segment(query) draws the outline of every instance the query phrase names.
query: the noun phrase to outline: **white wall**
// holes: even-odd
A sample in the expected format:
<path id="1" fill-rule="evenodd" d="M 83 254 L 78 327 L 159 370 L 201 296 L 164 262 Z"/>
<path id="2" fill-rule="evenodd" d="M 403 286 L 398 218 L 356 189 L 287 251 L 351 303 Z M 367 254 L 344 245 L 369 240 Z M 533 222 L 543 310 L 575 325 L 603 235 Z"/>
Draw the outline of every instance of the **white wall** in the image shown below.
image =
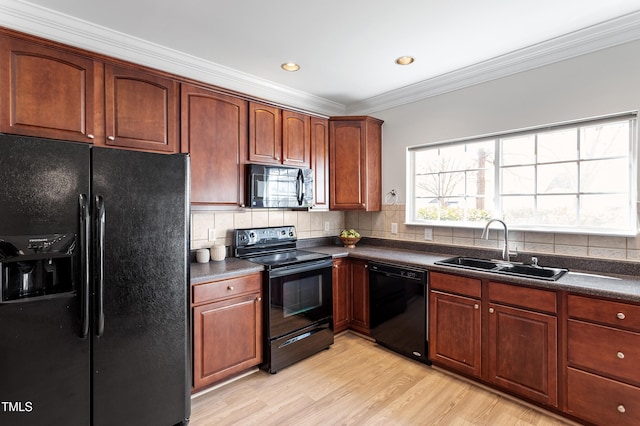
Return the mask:
<path id="1" fill-rule="evenodd" d="M 471 87 L 399 107 L 370 114 L 385 121 L 383 128 L 383 195 L 395 188 L 399 193 L 399 204 L 406 201 L 405 175 L 405 155 L 407 146 L 474 136 L 620 112 L 640 109 L 640 40 Z"/>

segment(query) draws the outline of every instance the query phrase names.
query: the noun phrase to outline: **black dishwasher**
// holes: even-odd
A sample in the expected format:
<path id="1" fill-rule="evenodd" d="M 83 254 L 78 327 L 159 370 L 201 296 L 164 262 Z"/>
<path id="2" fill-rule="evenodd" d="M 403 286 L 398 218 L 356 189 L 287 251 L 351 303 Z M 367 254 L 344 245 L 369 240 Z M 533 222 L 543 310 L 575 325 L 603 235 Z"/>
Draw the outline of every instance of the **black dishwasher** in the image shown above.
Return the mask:
<path id="1" fill-rule="evenodd" d="M 370 333 L 377 343 L 396 352 L 424 363 L 430 364 L 427 356 L 428 352 L 427 329 L 427 272 L 408 267 L 375 262 L 369 262 L 370 296 Z"/>

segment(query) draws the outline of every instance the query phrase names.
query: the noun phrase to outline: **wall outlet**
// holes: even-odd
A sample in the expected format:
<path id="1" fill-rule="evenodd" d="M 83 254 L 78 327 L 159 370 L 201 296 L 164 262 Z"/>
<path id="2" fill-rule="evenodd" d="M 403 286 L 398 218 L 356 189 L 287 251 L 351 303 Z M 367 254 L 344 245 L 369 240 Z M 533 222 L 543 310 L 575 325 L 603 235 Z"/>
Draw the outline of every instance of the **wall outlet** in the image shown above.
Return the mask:
<path id="1" fill-rule="evenodd" d="M 212 242 L 215 241 L 215 228 L 209 228 L 208 231 L 208 241 Z"/>
<path id="2" fill-rule="evenodd" d="M 424 229 L 424 240 L 431 241 L 433 240 L 433 228 L 429 227 L 428 227 Z"/>
<path id="3" fill-rule="evenodd" d="M 396 223 L 391 223 L 391 233 L 394 234 L 398 234 L 398 224 Z"/>
<path id="4" fill-rule="evenodd" d="M 324 231 L 329 231 L 330 229 L 330 223 L 329 221 L 325 221 L 324 224 Z"/>

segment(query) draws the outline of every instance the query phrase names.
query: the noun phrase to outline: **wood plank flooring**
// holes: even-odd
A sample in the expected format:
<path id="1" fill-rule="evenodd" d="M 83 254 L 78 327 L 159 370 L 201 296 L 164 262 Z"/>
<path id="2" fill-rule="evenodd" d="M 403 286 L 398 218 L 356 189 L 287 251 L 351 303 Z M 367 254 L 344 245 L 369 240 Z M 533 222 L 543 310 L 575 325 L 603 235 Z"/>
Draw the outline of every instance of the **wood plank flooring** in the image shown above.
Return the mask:
<path id="1" fill-rule="evenodd" d="M 542 425 L 546 426 L 571 424 L 449 375 L 393 353 L 347 331 L 336 337 L 334 345 L 329 349 L 282 370 L 273 375 L 260 371 L 193 398 L 190 426 L 253 425 L 492 425 Z"/>

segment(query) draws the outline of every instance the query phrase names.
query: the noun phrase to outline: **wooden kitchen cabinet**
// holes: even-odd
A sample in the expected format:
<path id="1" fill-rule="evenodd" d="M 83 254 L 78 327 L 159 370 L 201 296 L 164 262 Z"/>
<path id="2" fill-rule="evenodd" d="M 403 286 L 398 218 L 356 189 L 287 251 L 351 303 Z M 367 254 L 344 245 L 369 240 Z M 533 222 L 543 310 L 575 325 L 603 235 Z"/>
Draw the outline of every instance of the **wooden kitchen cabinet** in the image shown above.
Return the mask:
<path id="1" fill-rule="evenodd" d="M 220 208 L 232 208 L 244 207 L 245 199 L 245 175 L 244 166 L 246 155 L 248 130 L 247 126 L 248 102 L 239 98 L 187 84 L 182 84 L 181 91 L 181 151 L 191 154 L 191 203 L 195 206 L 212 206 Z"/>
<path id="2" fill-rule="evenodd" d="M 92 143 L 97 132 L 102 133 L 103 124 L 96 119 L 96 109 L 101 109 L 102 94 L 100 85 L 102 81 L 102 65 L 90 58 L 75 54 L 70 51 L 0 34 L 0 126 L 0 132 L 55 139 Z"/>
<path id="3" fill-rule="evenodd" d="M 356 331 L 369 336 L 370 330 L 369 303 L 369 278 L 368 261 L 357 259 L 351 259 L 352 296 L 352 305 L 350 327 Z"/>
<path id="4" fill-rule="evenodd" d="M 333 271 L 333 281 L 334 333 L 338 333 L 349 328 L 362 334 L 369 335 L 370 331 L 369 306 L 369 278 L 368 261 L 356 259 L 341 258 L 334 260 Z"/>
<path id="5" fill-rule="evenodd" d="M 480 280 L 435 272 L 431 272 L 429 282 L 430 287 L 429 298 L 429 358 L 435 364 L 444 366 L 470 376 L 480 377 L 482 372 L 482 328 L 480 307 L 481 303 L 481 284 Z"/>
<path id="6" fill-rule="evenodd" d="M 566 387 L 566 412 L 577 417 L 596 424 L 637 425 L 640 418 L 640 371 L 637 364 L 640 359 L 640 305 L 572 294 L 567 294 L 567 340 L 565 370 L 567 380 Z"/>
<path id="7" fill-rule="evenodd" d="M 311 167 L 314 172 L 314 195 L 315 201 L 314 210 L 329 210 L 329 120 L 315 117 L 311 117 L 310 125 L 311 129 Z"/>
<path id="8" fill-rule="evenodd" d="M 177 82 L 145 70 L 105 64 L 105 103 L 106 139 L 104 143 L 108 146 L 171 153 L 178 153 L 178 105 L 179 99 Z"/>
<path id="9" fill-rule="evenodd" d="M 557 312 L 556 292 L 499 283 L 489 282 L 488 287 L 489 302 L 488 307 L 489 319 L 488 350 L 488 380 L 496 385 L 534 401 L 547 405 L 556 407 L 558 403 Z"/>
<path id="10" fill-rule="evenodd" d="M 193 392 L 198 391 L 207 386 L 256 366 L 262 362 L 263 346 L 261 284 L 261 274 L 257 273 L 245 276 L 200 284 L 192 286 L 193 325 Z"/>
<path id="11" fill-rule="evenodd" d="M 558 341 L 556 292 L 488 281 L 484 283 L 478 279 L 436 272 L 430 272 L 429 329 L 429 356 L 433 363 L 482 380 L 510 392 L 540 403 L 554 407 L 558 406 Z"/>
<path id="12" fill-rule="evenodd" d="M 249 146 L 248 159 L 250 163 L 292 166 L 310 169 L 311 156 L 310 116 L 254 102 L 249 102 Z"/>
<path id="13" fill-rule="evenodd" d="M 332 277 L 333 285 L 333 315 L 334 333 L 336 334 L 345 330 L 349 327 L 351 316 L 351 274 L 350 261 L 344 258 L 334 260 L 333 265 L 333 273 Z"/>
<path id="14" fill-rule="evenodd" d="M 372 117 L 356 116 L 352 117 L 331 117 L 329 121 L 330 125 L 329 141 L 330 157 L 330 210 L 350 210 L 379 211 L 381 207 L 381 189 L 382 121 Z"/>

